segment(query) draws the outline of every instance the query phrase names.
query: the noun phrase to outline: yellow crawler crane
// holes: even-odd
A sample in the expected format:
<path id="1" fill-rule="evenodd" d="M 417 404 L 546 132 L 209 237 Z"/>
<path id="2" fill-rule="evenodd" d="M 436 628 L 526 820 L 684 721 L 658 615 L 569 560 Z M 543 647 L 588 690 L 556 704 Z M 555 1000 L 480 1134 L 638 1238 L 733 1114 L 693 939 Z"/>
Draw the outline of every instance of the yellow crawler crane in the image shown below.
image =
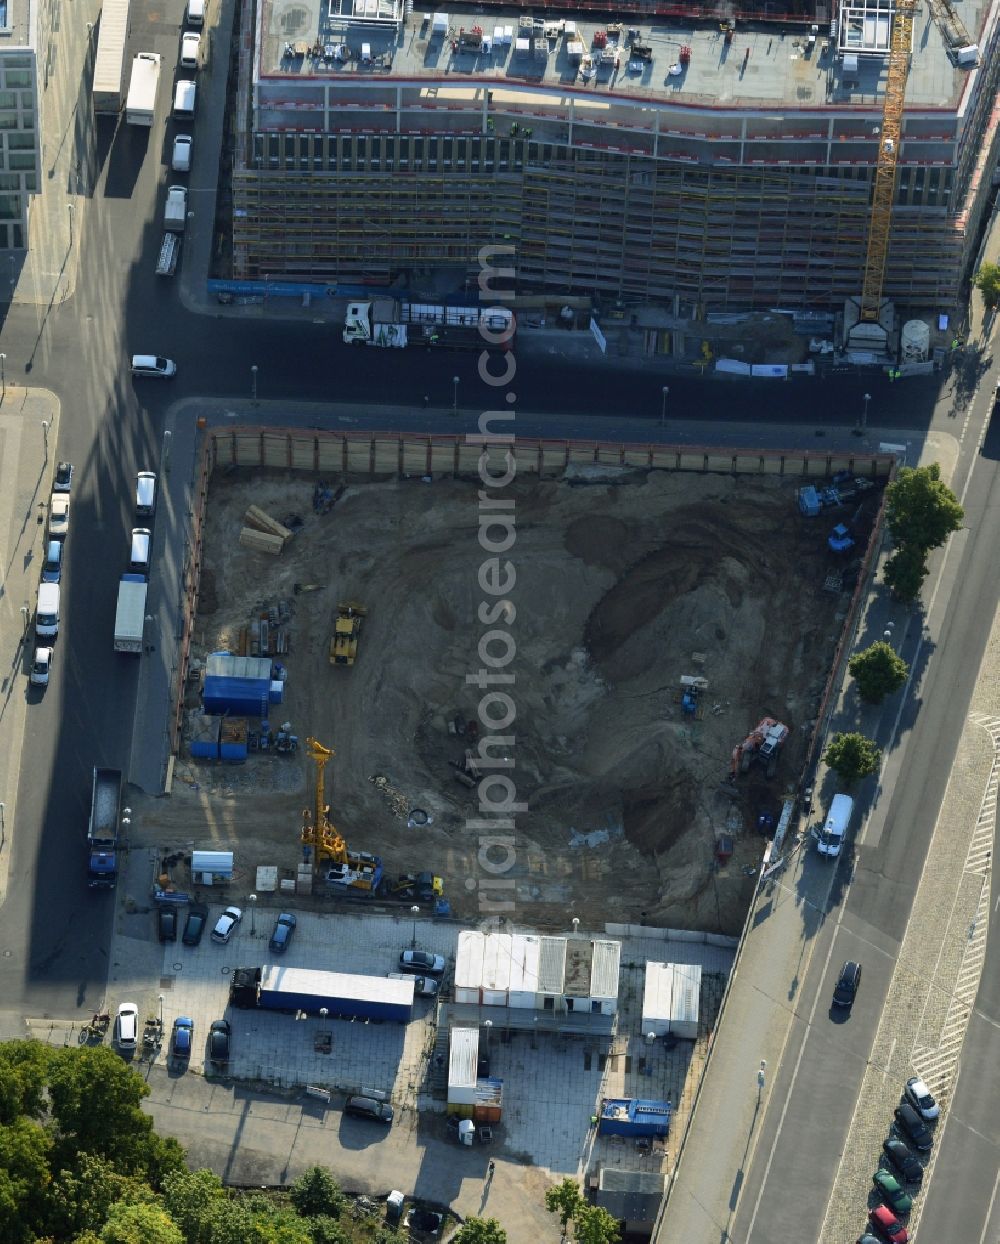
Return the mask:
<path id="1" fill-rule="evenodd" d="M 300 841 L 313 850 L 317 872 L 325 860 L 324 879 L 328 885 L 337 886 L 374 893 L 378 889 L 382 879 L 382 863 L 380 858 L 366 853 L 350 852 L 341 834 L 329 821 L 329 807 L 325 799 L 325 767 L 335 752 L 311 737 L 306 740 L 307 755 L 316 765 L 315 801 L 313 810 L 304 809 Z"/>

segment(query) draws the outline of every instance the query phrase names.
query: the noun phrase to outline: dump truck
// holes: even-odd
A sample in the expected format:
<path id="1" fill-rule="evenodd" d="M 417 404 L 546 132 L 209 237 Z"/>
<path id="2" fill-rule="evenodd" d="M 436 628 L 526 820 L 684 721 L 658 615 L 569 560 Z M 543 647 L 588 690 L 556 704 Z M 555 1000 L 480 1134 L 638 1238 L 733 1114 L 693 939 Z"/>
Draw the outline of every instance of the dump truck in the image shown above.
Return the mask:
<path id="1" fill-rule="evenodd" d="M 117 878 L 117 856 L 118 838 L 121 819 L 121 799 L 123 780 L 121 770 L 95 767 L 93 771 L 91 809 L 88 830 L 88 886 L 92 888 L 113 888 Z"/>
<path id="2" fill-rule="evenodd" d="M 92 92 L 94 114 L 119 114 L 123 100 L 124 59 L 130 0 L 104 0 L 102 7 L 97 48 L 95 56 Z"/>
<path id="3" fill-rule="evenodd" d="M 150 128 L 153 124 L 161 60 L 160 54 L 144 52 L 139 54 L 134 58 L 126 105 L 126 123 Z"/>
<path id="4" fill-rule="evenodd" d="M 141 574 L 128 573 L 122 576 L 119 586 L 115 620 L 114 641 L 114 650 L 121 653 L 140 654 L 142 650 L 147 592 L 148 584 Z"/>
<path id="5" fill-rule="evenodd" d="M 334 624 L 334 632 L 330 642 L 329 664 L 350 666 L 355 664 L 361 623 L 367 612 L 365 608 L 355 602 L 338 603 Z"/>
<path id="6" fill-rule="evenodd" d="M 513 312 L 505 308 L 407 302 L 391 298 L 380 298 L 370 302 L 352 302 L 348 304 L 343 333 L 343 342 L 397 348 L 409 345 L 475 350 L 494 349 L 511 350 L 517 326 Z"/>
<path id="7" fill-rule="evenodd" d="M 188 196 L 187 188 L 179 185 L 168 186 L 164 209 L 163 224 L 165 230 L 175 232 L 182 232 L 186 225 Z"/>
<path id="8" fill-rule="evenodd" d="M 257 1009 L 366 1020 L 407 1022 L 411 1017 L 414 994 L 414 981 L 317 970 L 265 965 L 260 968 L 237 969 L 231 978 L 230 1003 L 240 1009 Z"/>

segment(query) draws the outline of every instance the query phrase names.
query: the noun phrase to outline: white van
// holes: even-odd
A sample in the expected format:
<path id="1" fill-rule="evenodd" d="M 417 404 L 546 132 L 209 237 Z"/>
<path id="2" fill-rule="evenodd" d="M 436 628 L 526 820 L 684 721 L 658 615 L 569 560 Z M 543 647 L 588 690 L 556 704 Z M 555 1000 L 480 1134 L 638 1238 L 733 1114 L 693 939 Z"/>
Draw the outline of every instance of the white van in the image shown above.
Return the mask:
<path id="1" fill-rule="evenodd" d="M 194 118 L 196 105 L 196 83 L 190 80 L 182 79 L 176 83 L 173 107 L 173 116 L 178 119 L 189 120 Z"/>
<path id="2" fill-rule="evenodd" d="M 817 835 L 817 850 L 822 855 L 830 858 L 839 856 L 846 836 L 853 810 L 853 799 L 845 794 L 836 794 L 832 800 L 825 823 Z"/>
<path id="3" fill-rule="evenodd" d="M 137 516 L 144 518 L 152 518 L 155 510 L 156 488 L 156 477 L 155 473 L 144 471 L 138 473 L 136 485 L 136 501 L 135 508 Z"/>
<path id="4" fill-rule="evenodd" d="M 140 573 L 148 578 L 151 538 L 150 529 L 138 528 L 132 530 L 130 550 L 129 573 Z"/>
<path id="5" fill-rule="evenodd" d="M 205 0 L 188 0 L 186 11 L 186 21 L 190 26 L 200 27 L 204 25 L 205 9 Z"/>
<path id="6" fill-rule="evenodd" d="M 38 587 L 35 629 L 38 637 L 53 638 L 58 634 L 60 601 L 60 588 L 58 584 L 52 583 L 43 583 Z"/>

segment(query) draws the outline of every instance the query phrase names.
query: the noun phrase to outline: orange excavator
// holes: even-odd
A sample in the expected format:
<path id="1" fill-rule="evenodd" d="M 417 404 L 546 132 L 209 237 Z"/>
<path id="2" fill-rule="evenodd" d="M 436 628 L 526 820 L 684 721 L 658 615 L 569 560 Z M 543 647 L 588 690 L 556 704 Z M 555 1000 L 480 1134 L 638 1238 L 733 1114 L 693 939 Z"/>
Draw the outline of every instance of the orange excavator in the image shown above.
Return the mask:
<path id="1" fill-rule="evenodd" d="M 770 717 L 764 717 L 747 737 L 733 749 L 732 756 L 730 779 L 734 781 L 738 773 L 746 773 L 755 759 L 761 761 L 765 766 L 767 779 L 773 778 L 776 772 L 781 749 L 790 731 L 789 727 Z"/>

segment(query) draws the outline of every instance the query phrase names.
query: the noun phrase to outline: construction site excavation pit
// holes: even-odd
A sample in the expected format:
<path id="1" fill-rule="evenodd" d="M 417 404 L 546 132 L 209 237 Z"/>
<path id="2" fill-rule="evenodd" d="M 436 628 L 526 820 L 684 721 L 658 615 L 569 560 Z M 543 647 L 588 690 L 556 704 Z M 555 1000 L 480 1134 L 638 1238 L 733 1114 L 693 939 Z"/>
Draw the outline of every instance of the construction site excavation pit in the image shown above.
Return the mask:
<path id="1" fill-rule="evenodd" d="M 441 876 L 454 914 L 469 922 L 483 917 L 484 870 L 477 775 L 465 757 L 482 755 L 515 795 L 514 847 L 502 864 L 514 921 L 540 929 L 564 929 L 574 916 L 588 929 L 614 920 L 735 934 L 741 927 L 767 840 L 757 832 L 760 815 L 778 816 L 783 794 L 796 783 L 880 496 L 872 487 L 852 516 L 856 558 L 833 555 L 826 541 L 833 520 L 798 513 L 795 479 L 604 468 L 550 480 L 520 477 L 487 495 L 511 503 L 488 528 L 481 481 L 430 477 L 334 485 L 305 474 L 234 470 L 214 475 L 207 504 L 201 588 L 191 650 L 195 672 L 218 650 L 253 656 L 261 646 L 261 617 L 286 674 L 283 703 L 271 707 L 271 731 L 287 723 L 300 744 L 294 754 L 250 753 L 242 765 L 197 761 L 189 753 L 200 712 L 199 679 L 191 676 L 171 799 L 150 801 L 142 831 L 148 843 L 233 848 L 247 878 L 263 863 L 289 878 L 304 856 L 299 837 L 304 808 L 313 806 L 315 770 L 305 751 L 308 736 L 336 752 L 324 770 L 329 817 L 352 851 L 378 854 L 388 875 L 428 869 Z M 760 763 L 730 779 L 732 751 L 764 716 L 790 727 L 773 778 Z M 339 603 L 363 606 L 354 665 L 331 664 L 331 640 Z M 276 554 L 242 546 L 240 537 L 251 505 L 293 532 Z M 720 860 L 719 835 L 731 838 L 732 854 Z"/>

